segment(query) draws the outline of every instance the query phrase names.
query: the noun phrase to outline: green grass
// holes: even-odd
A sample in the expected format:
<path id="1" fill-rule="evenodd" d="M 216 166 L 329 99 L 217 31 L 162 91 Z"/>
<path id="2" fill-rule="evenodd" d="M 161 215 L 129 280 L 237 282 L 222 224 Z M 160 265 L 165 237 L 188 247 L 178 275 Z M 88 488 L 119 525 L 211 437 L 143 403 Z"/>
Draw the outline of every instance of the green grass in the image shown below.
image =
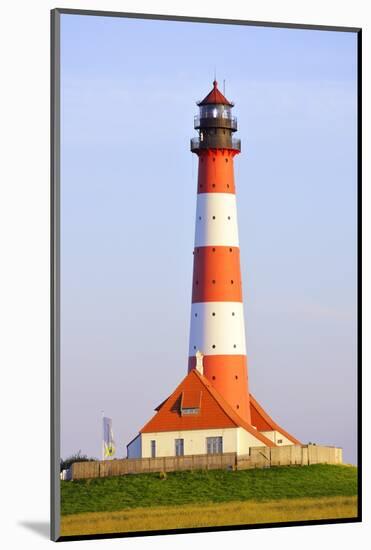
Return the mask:
<path id="1" fill-rule="evenodd" d="M 168 473 L 166 479 L 161 479 L 159 474 L 138 474 L 107 478 L 61 482 L 61 511 L 62 515 L 90 512 L 108 512 L 141 507 L 173 506 L 187 504 L 217 503 L 248 500 L 261 501 L 310 497 L 309 498 L 340 496 L 352 496 L 357 494 L 357 468 L 352 466 L 332 465 L 277 467 L 239 471 L 216 470 L 210 471 L 178 472 Z"/>

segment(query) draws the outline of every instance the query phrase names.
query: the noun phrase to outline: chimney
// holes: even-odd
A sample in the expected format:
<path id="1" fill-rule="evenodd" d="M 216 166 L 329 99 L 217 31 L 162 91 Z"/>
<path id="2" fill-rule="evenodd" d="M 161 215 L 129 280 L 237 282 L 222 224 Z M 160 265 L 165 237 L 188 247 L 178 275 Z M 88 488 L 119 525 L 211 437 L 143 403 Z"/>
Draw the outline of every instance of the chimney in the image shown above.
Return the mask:
<path id="1" fill-rule="evenodd" d="M 199 372 L 202 376 L 204 372 L 203 363 L 203 358 L 204 356 L 201 351 L 197 350 L 196 355 L 196 365 L 195 367 L 198 372 Z"/>

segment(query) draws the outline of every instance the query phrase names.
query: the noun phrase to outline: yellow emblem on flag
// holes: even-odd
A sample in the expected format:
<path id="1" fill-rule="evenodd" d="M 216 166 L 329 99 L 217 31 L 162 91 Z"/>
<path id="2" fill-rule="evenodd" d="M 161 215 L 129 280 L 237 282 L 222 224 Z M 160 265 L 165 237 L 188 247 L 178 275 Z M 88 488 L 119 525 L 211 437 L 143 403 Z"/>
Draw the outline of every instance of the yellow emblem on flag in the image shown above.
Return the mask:
<path id="1" fill-rule="evenodd" d="M 105 455 L 106 457 L 110 457 L 114 455 L 116 450 L 114 444 L 106 444 L 105 442 Z"/>

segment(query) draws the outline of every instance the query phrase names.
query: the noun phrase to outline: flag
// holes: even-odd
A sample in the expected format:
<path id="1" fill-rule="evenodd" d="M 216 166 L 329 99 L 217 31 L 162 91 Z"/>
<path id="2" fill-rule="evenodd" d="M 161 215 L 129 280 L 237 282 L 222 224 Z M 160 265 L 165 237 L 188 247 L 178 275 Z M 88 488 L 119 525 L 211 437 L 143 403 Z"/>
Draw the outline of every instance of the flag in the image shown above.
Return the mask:
<path id="1" fill-rule="evenodd" d="M 112 419 L 107 417 L 103 417 L 103 433 L 104 455 L 106 457 L 110 457 L 114 456 L 116 450 L 115 448 L 115 444 L 113 436 L 112 425 Z"/>

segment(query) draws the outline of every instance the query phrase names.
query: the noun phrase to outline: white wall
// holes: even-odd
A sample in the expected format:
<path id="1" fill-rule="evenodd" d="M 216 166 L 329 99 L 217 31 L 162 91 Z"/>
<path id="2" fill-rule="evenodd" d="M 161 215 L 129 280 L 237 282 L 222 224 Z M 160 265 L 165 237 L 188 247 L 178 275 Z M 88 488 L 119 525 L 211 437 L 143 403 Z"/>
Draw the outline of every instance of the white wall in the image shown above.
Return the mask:
<path id="1" fill-rule="evenodd" d="M 226 429 L 196 430 L 173 431 L 169 432 L 146 433 L 141 434 L 142 440 L 142 458 L 151 457 L 151 440 L 156 440 L 156 456 L 175 456 L 175 439 L 180 438 L 184 439 L 184 455 L 201 454 L 207 453 L 206 444 L 206 437 L 212 437 L 223 436 L 223 452 L 237 452 L 237 428 L 228 428 Z"/>
<path id="2" fill-rule="evenodd" d="M 200 430 L 190 430 L 166 432 L 149 433 L 141 434 L 142 444 L 142 457 L 146 458 L 151 456 L 151 440 L 156 440 L 156 456 L 175 456 L 175 439 L 181 438 L 184 439 L 184 455 L 201 454 L 207 453 L 206 442 L 206 437 L 223 436 L 223 452 L 236 452 L 240 455 L 249 453 L 249 447 L 265 446 L 262 442 L 244 429 L 240 427 L 238 428 Z M 129 457 L 134 459 L 134 456 Z"/>
<path id="3" fill-rule="evenodd" d="M 286 446 L 287 445 L 294 445 L 294 443 L 286 437 L 281 434 L 280 432 L 276 431 L 263 431 L 259 433 L 261 433 L 269 439 L 278 445 Z M 283 442 L 279 443 L 278 443 L 281 439 L 282 441 Z"/>
<path id="4" fill-rule="evenodd" d="M 249 454 L 250 447 L 264 446 L 266 445 L 256 438 L 251 434 L 244 429 L 240 427 L 237 430 L 237 440 L 238 454 L 241 455 Z"/>

